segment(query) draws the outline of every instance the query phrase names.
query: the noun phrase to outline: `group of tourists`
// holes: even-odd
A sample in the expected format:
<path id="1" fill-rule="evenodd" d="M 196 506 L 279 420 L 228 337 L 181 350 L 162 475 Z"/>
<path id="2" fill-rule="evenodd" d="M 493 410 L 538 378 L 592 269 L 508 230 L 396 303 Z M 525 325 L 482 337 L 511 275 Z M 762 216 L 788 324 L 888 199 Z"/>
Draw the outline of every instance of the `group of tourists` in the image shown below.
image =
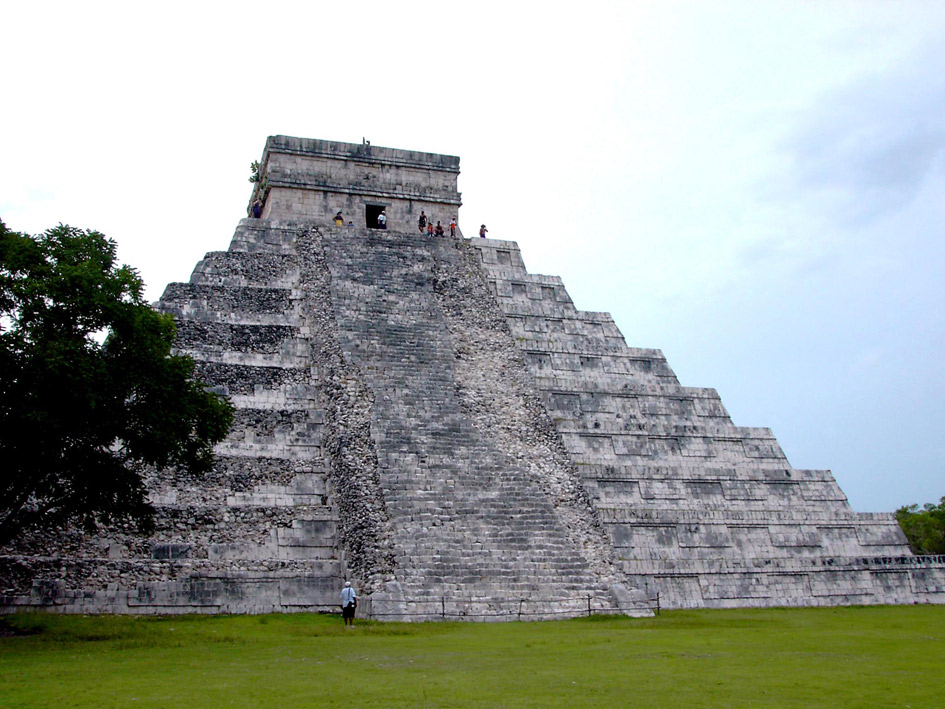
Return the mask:
<path id="1" fill-rule="evenodd" d="M 432 219 L 426 216 L 422 209 L 418 221 L 418 226 L 420 233 L 432 237 L 445 237 L 445 229 L 442 225 L 438 219 L 434 227 Z M 377 228 L 387 230 L 387 220 L 386 211 L 382 209 L 377 218 Z M 262 206 L 257 198 L 252 205 L 252 217 L 259 218 Z M 448 225 L 450 236 L 456 238 L 457 218 L 453 216 Z M 334 224 L 339 227 L 345 226 L 345 221 L 340 209 L 333 218 Z M 485 238 L 488 231 L 485 224 L 482 224 L 479 231 L 480 238 Z M 347 226 L 354 227 L 353 221 L 348 221 Z"/>
<path id="2" fill-rule="evenodd" d="M 428 218 L 422 209 L 418 222 L 419 230 L 421 234 L 425 233 L 429 236 L 436 236 L 441 237 L 445 236 L 445 230 L 439 219 L 434 227 L 432 218 Z M 457 220 L 455 216 L 450 221 L 449 225 L 450 237 L 456 238 Z"/>

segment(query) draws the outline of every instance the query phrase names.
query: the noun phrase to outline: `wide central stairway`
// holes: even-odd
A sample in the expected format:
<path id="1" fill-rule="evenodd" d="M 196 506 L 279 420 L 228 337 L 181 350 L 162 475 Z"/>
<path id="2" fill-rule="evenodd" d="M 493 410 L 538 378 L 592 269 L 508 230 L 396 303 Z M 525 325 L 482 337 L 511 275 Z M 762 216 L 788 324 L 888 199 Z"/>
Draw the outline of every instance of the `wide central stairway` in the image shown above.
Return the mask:
<path id="1" fill-rule="evenodd" d="M 322 241 L 331 276 L 331 298 L 341 349 L 360 373 L 362 383 L 374 396 L 370 427 L 376 447 L 378 477 L 388 512 L 395 581 L 374 595 L 374 615 L 380 618 L 468 617 L 472 619 L 511 617 L 551 617 L 623 607 L 608 584 L 591 570 L 580 549 L 576 549 L 552 503 L 528 473 L 515 465 L 471 420 L 456 393 L 455 352 L 445 317 L 434 293 L 435 272 L 462 267 L 462 246 L 450 239 L 431 239 L 412 234 L 324 229 Z"/>

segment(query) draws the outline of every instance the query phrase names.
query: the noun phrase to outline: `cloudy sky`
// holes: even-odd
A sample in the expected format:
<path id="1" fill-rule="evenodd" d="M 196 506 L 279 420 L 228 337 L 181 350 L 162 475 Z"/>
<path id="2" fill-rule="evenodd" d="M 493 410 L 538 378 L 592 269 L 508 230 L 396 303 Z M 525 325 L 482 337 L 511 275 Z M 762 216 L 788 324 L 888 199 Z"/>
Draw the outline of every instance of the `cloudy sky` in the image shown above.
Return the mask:
<path id="1" fill-rule="evenodd" d="M 170 281 L 186 280 L 205 251 L 225 250 L 250 195 L 249 163 L 260 156 L 267 135 L 283 134 L 460 155 L 461 225 L 488 224 L 491 236 L 519 240 L 529 271 L 562 276 L 578 308 L 611 312 L 631 346 L 661 347 L 684 385 L 716 387 L 737 425 L 772 427 L 795 468 L 831 468 L 857 511 L 884 511 L 945 496 L 945 288 L 945 2 L 717 2 L 447 3 L 191 2 L 184 3 L 17 3 L 4 10 L 2 37 L 6 62 L 0 130 L 0 216 L 11 229 L 36 233 L 60 222 L 102 231 L 118 242 L 122 260 L 139 269 L 154 300 Z"/>

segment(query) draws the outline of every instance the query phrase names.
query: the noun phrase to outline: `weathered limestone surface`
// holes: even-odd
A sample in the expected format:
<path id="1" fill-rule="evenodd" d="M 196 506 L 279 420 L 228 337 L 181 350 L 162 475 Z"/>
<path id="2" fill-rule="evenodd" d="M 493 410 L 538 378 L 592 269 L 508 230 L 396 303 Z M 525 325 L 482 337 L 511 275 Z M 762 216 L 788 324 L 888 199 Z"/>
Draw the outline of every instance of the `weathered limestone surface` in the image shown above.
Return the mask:
<path id="1" fill-rule="evenodd" d="M 409 232 L 417 230 L 417 221 L 422 210 L 430 218 L 446 227 L 451 217 L 456 217 L 462 200 L 457 188 L 459 157 L 386 148 L 364 144 L 353 144 L 280 136 L 269 137 L 261 160 L 260 179 L 250 201 L 258 196 L 264 203 L 262 218 L 285 220 L 313 220 L 327 225 L 338 211 L 357 228 L 376 227 L 376 210 L 385 208 L 390 229 Z"/>
<path id="2" fill-rule="evenodd" d="M 444 611 L 483 617 L 517 612 L 520 599 L 527 598 L 530 611 L 549 615 L 585 612 L 588 596 L 594 608 L 615 608 L 620 600 L 629 612 L 636 607 L 614 572 L 604 578 L 612 551 L 598 532 L 596 564 L 589 559 L 576 526 L 574 513 L 566 518 L 559 510 L 568 509 L 563 495 L 551 500 L 538 474 L 504 450 L 494 435 L 492 419 L 516 416 L 519 406 L 473 413 L 459 391 L 469 370 L 457 367 L 457 338 L 475 329 L 458 312 L 452 322 L 445 311 L 464 299 L 443 285 L 459 282 L 469 272 L 465 243 L 391 232 L 342 229 L 322 229 L 324 249 L 331 271 L 331 295 L 342 348 L 360 373 L 362 384 L 372 393 L 371 428 L 377 451 L 378 474 L 390 520 L 395 562 L 388 586 L 372 595 L 374 614 L 389 617 L 435 617 Z M 506 383 L 497 380 L 477 385 L 478 392 L 494 398 Z M 527 435 L 540 436 L 535 416 L 526 416 L 520 429 Z M 590 527 L 595 514 L 585 497 L 579 503 Z M 510 352 L 514 347 L 506 325 L 503 331 Z M 480 276 L 478 285 L 488 302 L 488 293 Z M 544 436 L 556 437 L 550 424 Z"/>
<path id="3" fill-rule="evenodd" d="M 38 539 L 34 551 L 54 552 L 40 558 L 24 547 L 3 559 L 18 582 L 6 590 L 6 606 L 50 606 L 61 611 L 170 612 L 249 612 L 331 608 L 344 577 L 351 574 L 377 617 L 416 619 L 451 615 L 470 618 L 554 617 L 596 610 L 646 612 L 645 598 L 628 588 L 611 545 L 560 438 L 537 395 L 506 322 L 466 241 L 424 238 L 412 233 L 245 220 L 238 228 L 229 252 L 208 254 L 188 284 L 169 285 L 159 306 L 179 319 L 179 349 L 195 357 L 202 378 L 238 405 L 235 428 L 218 448 L 219 462 L 209 478 L 196 481 L 166 470 L 151 476 L 152 497 L 159 509 L 158 531 L 153 539 L 62 540 Z M 118 546 L 120 559 L 105 558 Z"/>
<path id="4" fill-rule="evenodd" d="M 945 571 L 941 559 L 913 557 L 892 514 L 855 514 L 829 471 L 792 469 L 770 430 L 733 426 L 715 390 L 681 387 L 660 351 L 630 348 L 608 314 L 577 311 L 559 278 L 527 273 L 515 242 L 474 239 L 484 270 L 549 411 L 621 559 L 621 565 L 634 584 L 660 593 L 663 604 L 674 607 L 930 602 L 945 602 Z"/>
<path id="5" fill-rule="evenodd" d="M 0 611 L 40 607 L 61 612 L 184 613 L 337 610 L 342 581 L 350 577 L 364 600 L 361 609 L 383 619 L 560 617 L 592 611 L 646 613 L 657 595 L 664 608 L 945 602 L 945 557 L 913 557 L 892 515 L 853 513 L 830 472 L 792 469 L 770 430 L 734 426 L 714 389 L 682 387 L 660 351 L 628 347 L 609 314 L 577 311 L 559 278 L 527 273 L 515 242 L 424 237 L 415 227 L 420 210 L 445 224 L 459 206 L 457 157 L 279 136 L 268 139 L 254 196 L 264 200 L 264 218 L 241 220 L 228 251 L 206 254 L 187 283 L 168 286 L 158 306 L 178 320 L 178 349 L 194 357 L 202 379 L 237 405 L 236 421 L 209 476 L 196 479 L 172 470 L 148 471 L 149 490 L 158 511 L 157 530 L 149 539 L 120 528 L 89 537 L 77 530 L 25 537 L 0 552 Z M 367 229 L 380 207 L 387 209 L 389 230 Z M 335 227 L 331 218 L 340 209 L 353 226 Z"/>
<path id="6" fill-rule="evenodd" d="M 159 307 L 175 315 L 179 325 L 178 348 L 195 358 L 199 374 L 211 387 L 230 396 L 238 409 L 231 435 L 217 447 L 218 461 L 210 474 L 197 480 L 173 471 L 151 471 L 149 488 L 158 511 L 157 530 L 151 539 L 113 530 L 91 540 L 75 530 L 66 530 L 56 538 L 36 535 L 22 540 L 0 558 L 3 604 L 8 608 L 39 606 L 69 612 L 173 613 L 178 612 L 255 612 L 335 609 L 344 568 L 336 501 L 323 448 L 326 414 L 323 387 L 311 356 L 307 322 L 299 304 L 303 297 L 295 229 L 246 221 L 237 230 L 228 252 L 210 254 L 196 267 L 190 283 L 169 285 Z"/>

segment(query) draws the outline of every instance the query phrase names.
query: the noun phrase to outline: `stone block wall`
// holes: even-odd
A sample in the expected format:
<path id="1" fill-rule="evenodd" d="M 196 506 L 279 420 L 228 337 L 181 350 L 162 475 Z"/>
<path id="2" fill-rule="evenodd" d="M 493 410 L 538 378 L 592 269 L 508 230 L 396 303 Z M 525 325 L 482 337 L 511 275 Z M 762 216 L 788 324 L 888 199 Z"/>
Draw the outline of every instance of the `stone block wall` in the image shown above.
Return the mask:
<path id="1" fill-rule="evenodd" d="M 457 157 L 379 147 L 368 144 L 352 144 L 278 136 L 269 137 L 261 160 L 260 181 L 253 195 L 264 200 L 263 217 L 269 219 L 310 220 L 329 226 L 335 214 L 341 210 L 346 224 L 351 220 L 356 228 L 376 227 L 373 217 L 367 224 L 368 205 L 385 207 L 389 228 L 404 231 L 416 229 L 421 210 L 446 228 L 451 218 L 457 216 L 461 200 L 457 187 L 460 161 Z"/>
<path id="2" fill-rule="evenodd" d="M 682 387 L 660 351 L 628 347 L 609 314 L 577 311 L 559 278 L 527 273 L 517 243 L 475 239 L 470 244 L 477 250 L 486 276 L 565 446 L 580 470 L 585 485 L 626 572 L 636 586 L 661 593 L 667 606 L 816 605 L 839 603 L 943 602 L 940 592 L 912 578 L 916 568 L 903 535 L 891 514 L 855 514 L 829 471 L 793 469 L 770 429 L 734 426 L 714 389 Z M 933 563 L 923 573 L 945 579 L 945 570 Z M 909 577 L 910 582 L 893 590 L 892 580 Z M 883 558 L 897 561 L 876 565 Z"/>
<path id="3" fill-rule="evenodd" d="M 212 472 L 198 479 L 173 471 L 152 471 L 149 476 L 150 497 L 158 512 L 155 534 L 150 539 L 137 536 L 129 530 L 108 530 L 90 538 L 76 530 L 24 538 L 0 557 L 0 605 L 7 609 L 40 607 L 67 612 L 109 612 L 132 613 L 322 611 L 337 609 L 338 590 L 346 573 L 335 498 L 324 450 L 325 408 L 318 368 L 312 365 L 307 322 L 300 311 L 300 260 L 295 248 L 295 230 L 245 219 L 238 227 L 229 251 L 209 254 L 195 269 L 190 282 L 169 285 L 160 302 L 160 309 L 173 314 L 178 324 L 177 349 L 195 358 L 198 374 L 211 388 L 230 397 L 237 408 L 233 430 L 216 449 L 217 459 Z"/>

